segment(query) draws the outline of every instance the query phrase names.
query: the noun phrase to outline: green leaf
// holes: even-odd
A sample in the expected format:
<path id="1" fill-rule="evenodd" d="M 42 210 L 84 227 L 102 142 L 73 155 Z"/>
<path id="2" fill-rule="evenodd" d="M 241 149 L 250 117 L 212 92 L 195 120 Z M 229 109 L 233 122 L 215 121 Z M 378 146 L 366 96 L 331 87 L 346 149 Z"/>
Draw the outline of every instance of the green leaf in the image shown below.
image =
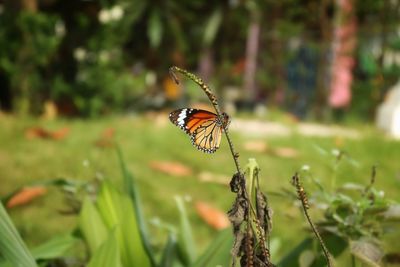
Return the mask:
<path id="1" fill-rule="evenodd" d="M 306 238 L 294 248 L 286 255 L 281 259 L 277 266 L 284 267 L 294 267 L 299 266 L 298 260 L 303 251 L 305 251 L 311 248 L 312 248 L 312 239 L 310 238 Z"/>
<path id="2" fill-rule="evenodd" d="M 313 243 L 317 241 L 311 238 L 306 238 L 295 247 L 286 255 L 278 262 L 277 266 L 282 267 L 298 267 L 299 263 L 298 259 L 303 252 L 307 250 L 312 250 L 316 248 L 315 243 Z M 346 249 L 348 245 L 347 241 L 336 235 L 330 233 L 324 232 L 326 233 L 321 233 L 323 239 L 331 255 L 335 257 L 339 255 Z M 326 260 L 321 251 L 314 261 L 313 266 L 325 266 Z"/>
<path id="3" fill-rule="evenodd" d="M 245 167 L 245 173 L 247 174 L 248 180 L 248 184 L 247 189 L 249 193 L 250 197 L 250 200 L 253 206 L 257 205 L 256 204 L 256 184 L 257 186 L 256 175 L 257 171 L 259 168 L 258 164 L 254 158 L 250 158 L 249 157 L 248 162 Z"/>
<path id="4" fill-rule="evenodd" d="M 312 250 L 305 250 L 300 254 L 299 261 L 299 266 L 302 267 L 310 267 L 314 261 L 316 257 Z"/>
<path id="5" fill-rule="evenodd" d="M 93 254 L 104 241 L 108 235 L 108 231 L 105 225 L 99 212 L 95 206 L 92 202 L 89 197 L 86 197 L 83 202 L 82 208 L 80 212 L 78 221 L 79 227 L 88 245 L 90 253 Z"/>
<path id="6" fill-rule="evenodd" d="M 150 260 L 143 246 L 143 243 L 139 231 L 134 206 L 130 198 L 126 194 L 122 194 L 114 187 L 106 181 L 104 181 L 101 188 L 97 201 L 97 205 L 100 213 L 106 225 L 110 230 L 117 226 L 117 237 L 119 242 L 121 254 L 122 264 L 125 266 L 140 266 L 142 267 L 151 266 Z"/>
<path id="7" fill-rule="evenodd" d="M 65 252 L 75 245 L 78 240 L 71 235 L 69 234 L 65 234 L 67 235 L 63 235 L 57 236 L 46 242 L 31 250 L 33 257 L 37 260 L 52 259 L 59 258 L 63 256 L 65 256 Z"/>
<path id="8" fill-rule="evenodd" d="M 278 255 L 279 252 L 281 248 L 282 244 L 282 242 L 280 238 L 275 238 L 277 237 L 270 239 L 270 248 L 269 248 L 271 256 L 271 259 L 275 259 L 276 257 L 274 256 Z"/>
<path id="9" fill-rule="evenodd" d="M 0 201 L 0 249 L 2 256 L 6 259 L 15 267 L 38 267 L 33 257 L 17 231 L 11 220 L 8 215 L 2 203 Z"/>
<path id="10" fill-rule="evenodd" d="M 210 16 L 205 28 L 203 40 L 203 45 L 208 46 L 213 42 L 216 36 L 222 20 L 222 13 L 221 9 L 216 9 L 211 16 Z"/>
<path id="11" fill-rule="evenodd" d="M 110 232 L 108 239 L 96 250 L 87 267 L 111 267 L 109 266 L 118 267 L 122 267 L 120 256 L 120 252 L 116 235 L 116 229 Z M 128 266 L 134 266 L 133 264 Z"/>
<path id="12" fill-rule="evenodd" d="M 196 250 L 192 232 L 189 221 L 184 204 L 183 200 L 180 196 L 176 196 L 175 199 L 178 209 L 180 217 L 180 224 L 178 234 L 178 249 L 179 255 L 184 265 L 190 265 L 194 260 L 196 256 Z"/>
<path id="13" fill-rule="evenodd" d="M 230 252 L 232 247 L 233 241 L 233 235 L 231 229 L 226 229 L 221 231 L 220 231 L 216 237 L 201 256 L 199 256 L 195 263 L 190 266 L 192 267 L 215 266 L 228 266 L 231 259 L 231 254 Z"/>
<path id="14" fill-rule="evenodd" d="M 151 263 L 151 267 L 156 265 L 155 256 L 151 249 L 149 236 L 145 222 L 144 216 L 141 208 L 142 204 L 140 196 L 140 193 L 133 176 L 128 170 L 124 161 L 122 153 L 119 147 L 117 145 L 117 151 L 118 157 L 121 167 L 124 183 L 124 187 L 125 191 L 129 196 L 133 204 L 140 235 L 143 243 L 143 246 Z"/>
<path id="15" fill-rule="evenodd" d="M 14 267 L 11 265 L 12 264 L 7 261 L 0 261 L 0 267 Z"/>
<path id="16" fill-rule="evenodd" d="M 134 0 L 133 3 L 134 4 L 129 5 L 129 13 L 130 19 L 133 23 L 133 24 L 138 21 L 142 16 L 147 7 L 149 2 L 148 2 L 145 0 Z"/>
<path id="17" fill-rule="evenodd" d="M 176 259 L 177 245 L 177 240 L 175 234 L 171 233 L 168 236 L 167 244 L 165 245 L 163 253 L 162 258 L 160 262 L 159 267 L 173 267 L 174 261 Z"/>
<path id="18" fill-rule="evenodd" d="M 155 48 L 159 47 L 159 46 L 161 42 L 163 31 L 163 26 L 162 24 L 160 12 L 156 10 L 154 10 L 150 16 L 149 18 L 147 32 L 151 47 Z"/>

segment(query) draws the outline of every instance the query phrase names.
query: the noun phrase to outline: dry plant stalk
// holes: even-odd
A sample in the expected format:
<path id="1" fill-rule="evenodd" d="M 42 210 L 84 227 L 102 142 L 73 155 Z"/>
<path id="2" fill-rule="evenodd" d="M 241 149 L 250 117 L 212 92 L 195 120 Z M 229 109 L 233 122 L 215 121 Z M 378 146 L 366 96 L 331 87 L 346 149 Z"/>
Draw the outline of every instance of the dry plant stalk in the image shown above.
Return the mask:
<path id="1" fill-rule="evenodd" d="M 236 266 L 236 259 L 240 257 L 240 267 L 271 267 L 275 266 L 270 262 L 269 243 L 269 236 L 271 229 L 271 212 L 268 206 L 266 197 L 260 190 L 258 178 L 259 169 L 254 159 L 248 164 L 247 173 L 250 183 L 249 190 L 251 191 L 249 194 L 246 184 L 245 173 L 242 172 L 238 161 L 239 154 L 235 152 L 233 145 L 228 132 L 227 125 L 224 125 L 224 130 L 236 168 L 236 173 L 234 174 L 230 183 L 231 191 L 236 193 L 236 199 L 228 213 L 229 219 L 233 226 L 233 231 L 235 239 L 231 252 L 232 256 L 232 266 Z M 222 120 L 223 117 L 216 97 L 202 79 L 191 73 L 183 69 L 174 66 L 170 68 L 170 75 L 176 83 L 180 84 L 174 72 L 179 72 L 198 84 L 208 97 L 214 108 L 218 117 Z"/>
<path id="2" fill-rule="evenodd" d="M 327 262 L 328 267 L 332 267 L 334 266 L 332 262 L 330 254 L 320 234 L 312 220 L 308 212 L 308 210 L 310 207 L 308 201 L 307 195 L 301 183 L 300 184 L 300 179 L 298 173 L 294 173 L 296 174 L 292 177 L 292 182 L 293 184 L 296 188 L 298 197 L 301 202 L 303 210 L 304 213 L 311 228 L 320 244 L 325 257 Z"/>

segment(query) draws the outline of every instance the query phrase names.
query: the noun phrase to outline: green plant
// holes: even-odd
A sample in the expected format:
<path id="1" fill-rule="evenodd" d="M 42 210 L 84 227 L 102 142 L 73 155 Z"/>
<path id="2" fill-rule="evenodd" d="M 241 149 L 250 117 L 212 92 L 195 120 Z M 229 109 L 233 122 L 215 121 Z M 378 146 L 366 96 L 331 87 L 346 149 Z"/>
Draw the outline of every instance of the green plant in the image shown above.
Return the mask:
<path id="1" fill-rule="evenodd" d="M 161 251 L 161 259 L 156 260 L 160 252 L 154 252 L 150 245 L 151 236 L 147 231 L 144 217 L 141 211 L 142 206 L 135 180 L 132 175 L 126 168 L 121 152 L 118 150 L 124 184 L 123 190 L 119 190 L 107 180 L 101 181 L 99 186 L 101 190 L 93 198 L 85 197 L 79 217 L 79 228 L 91 256 L 89 266 L 111 266 L 107 263 L 121 264 L 121 266 L 156 266 L 160 267 L 179 266 L 213 266 L 208 264 L 223 264 L 229 261 L 230 255 L 230 245 L 232 240 L 229 231 L 222 231 L 201 256 L 197 257 L 191 229 L 182 198 L 177 197 L 176 202 L 180 216 L 180 222 L 178 227 L 166 226 L 158 223 L 159 227 L 168 231 L 168 239 Z M 113 253 L 103 253 L 107 249 Z"/>
<path id="2" fill-rule="evenodd" d="M 182 197 L 175 197 L 180 217 L 179 227 L 161 225 L 156 226 L 168 232 L 168 238 L 164 246 L 158 251 L 154 251 L 150 244 L 152 237 L 147 231 L 144 217 L 141 211 L 142 206 L 135 180 L 132 175 L 126 168 L 121 152 L 118 151 L 124 185 L 122 191 L 108 180 L 101 180 L 94 184 L 86 183 L 76 183 L 62 179 L 58 179 L 47 184 L 59 186 L 64 189 L 73 210 L 77 208 L 76 204 L 80 204 L 80 200 L 83 196 L 83 200 L 77 209 L 80 209 L 77 230 L 74 235 L 70 234 L 61 235 L 35 248 L 28 250 L 0 202 L 0 257 L 0 267 L 29 266 L 36 267 L 38 263 L 45 264 L 50 263 L 54 266 L 69 266 L 67 262 L 62 259 L 66 257 L 66 252 L 80 241 L 87 245 L 87 266 L 145 266 L 160 267 L 181 266 L 202 267 L 228 263 L 230 258 L 230 249 L 232 241 L 232 236 L 229 230 L 221 231 L 202 255 L 196 256 L 196 250 L 192 235 L 193 235 Z M 99 191 L 92 191 L 97 187 Z"/>
<path id="3" fill-rule="evenodd" d="M 376 176 L 376 167 L 372 168 L 370 180 L 366 185 L 349 182 L 337 187 L 334 182 L 339 165 L 343 161 L 355 162 L 343 151 L 334 151 L 334 165 L 332 169 L 333 174 L 331 178 L 334 186 L 327 191 L 308 169 L 304 168 L 300 173 L 296 174 L 297 180 L 296 186 L 298 190 L 298 195 L 305 211 L 310 207 L 317 210 L 320 214 L 321 218 L 316 222 L 314 227 L 320 232 L 327 246 L 336 258 L 346 251 L 350 253 L 350 259 L 344 260 L 347 266 L 356 266 L 356 262 L 362 262 L 370 266 L 379 266 L 388 259 L 388 255 L 392 253 L 398 254 L 400 252 L 391 250 L 385 240 L 388 234 L 399 233 L 398 224 L 400 220 L 399 203 L 386 197 L 384 192 L 375 188 Z M 281 261 L 279 266 L 321 266 L 322 262 L 320 250 L 315 247 L 310 239 L 306 238 Z M 316 189 L 307 200 L 304 189 L 299 183 L 300 178 L 310 186 L 314 186 Z M 322 150 L 326 156 L 330 154 Z M 307 219 L 309 216 L 306 211 Z"/>
<path id="4" fill-rule="evenodd" d="M 50 262 L 55 259 L 63 257 L 68 250 L 76 244 L 77 240 L 72 235 L 68 234 L 57 236 L 47 242 L 29 250 L 16 229 L 8 215 L 2 203 L 0 201 L 0 267 L 14 267 L 18 266 L 29 267 L 35 267 L 39 266 L 38 263 L 43 263 Z"/>
<path id="5" fill-rule="evenodd" d="M 49 91 L 49 85 L 43 70 L 47 68 L 52 62 L 61 43 L 64 32 L 56 29 L 63 26 L 58 16 L 41 12 L 36 12 L 22 11 L 17 13 L 7 10 L 4 14 L 0 15 L 0 22 L 3 26 L 0 29 L 0 71 L 5 73 L 8 78 L 13 93 L 15 109 L 23 113 L 33 112 L 37 113 L 40 109 L 41 98 Z"/>
<path id="6" fill-rule="evenodd" d="M 9 263 L 15 266 L 37 267 L 36 263 L 31 254 L 22 240 L 19 234 L 12 223 L 4 207 L 0 201 L 0 246 L 1 256 L 8 260 Z"/>

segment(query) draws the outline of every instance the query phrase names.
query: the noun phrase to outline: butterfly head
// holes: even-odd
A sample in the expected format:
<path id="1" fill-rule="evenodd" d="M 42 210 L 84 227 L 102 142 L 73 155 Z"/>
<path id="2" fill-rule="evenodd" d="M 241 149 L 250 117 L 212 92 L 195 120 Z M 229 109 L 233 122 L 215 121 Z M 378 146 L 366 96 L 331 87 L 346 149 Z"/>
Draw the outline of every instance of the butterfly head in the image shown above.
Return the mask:
<path id="1" fill-rule="evenodd" d="M 221 125 L 224 129 L 225 128 L 229 125 L 230 122 L 230 118 L 228 114 L 224 112 L 221 115 Z"/>

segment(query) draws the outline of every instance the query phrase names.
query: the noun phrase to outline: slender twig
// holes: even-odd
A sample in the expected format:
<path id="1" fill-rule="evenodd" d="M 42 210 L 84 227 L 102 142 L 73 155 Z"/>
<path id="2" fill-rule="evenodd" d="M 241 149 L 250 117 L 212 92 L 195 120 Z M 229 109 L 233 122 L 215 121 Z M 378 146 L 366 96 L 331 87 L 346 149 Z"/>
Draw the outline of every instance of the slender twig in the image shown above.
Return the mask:
<path id="1" fill-rule="evenodd" d="M 169 70 L 171 76 L 175 82 L 175 83 L 179 84 L 179 81 L 174 72 L 178 72 L 184 75 L 199 85 L 206 94 L 211 102 L 215 110 L 218 117 L 222 120 L 222 113 L 219 106 L 218 101 L 216 97 L 212 92 L 208 85 L 205 84 L 203 80 L 192 73 L 178 67 L 172 66 Z M 237 173 L 241 173 L 240 166 L 238 160 L 238 153 L 235 152 L 228 130 L 228 124 L 222 124 L 229 146 L 231 154 L 234 161 L 236 167 Z M 251 201 L 249 201 L 250 207 L 254 215 L 256 215 L 256 212 L 254 208 L 251 204 Z M 243 189 L 245 196 L 249 199 L 247 192 L 245 185 Z"/>
<path id="2" fill-rule="evenodd" d="M 364 191 L 364 194 L 368 193 L 370 191 L 374 184 L 376 179 L 376 172 L 377 166 L 375 165 L 373 165 L 371 171 L 370 182 L 366 187 Z"/>
<path id="3" fill-rule="evenodd" d="M 170 72 L 171 76 L 176 83 L 179 84 L 179 80 L 177 78 L 174 73 L 175 71 L 180 73 L 186 76 L 200 86 L 204 92 L 205 92 L 212 104 L 214 108 L 219 119 L 222 121 L 223 117 L 222 113 L 221 111 L 216 97 L 212 92 L 208 85 L 205 84 L 202 79 L 191 73 L 185 70 L 175 66 L 170 67 Z M 240 173 L 240 166 L 238 160 L 238 155 L 235 151 L 231 140 L 228 131 L 228 125 L 226 124 L 222 124 L 230 149 L 231 153 L 235 163 L 236 168 L 238 173 Z"/>
<path id="4" fill-rule="evenodd" d="M 301 200 L 303 210 L 308 222 L 312 229 L 320 244 L 324 254 L 327 261 L 328 267 L 332 267 L 333 265 L 331 261 L 331 257 L 329 252 L 320 234 L 312 220 L 308 212 L 309 206 L 307 196 L 305 191 L 299 180 L 299 177 L 297 173 L 292 177 L 292 179 L 293 185 L 296 187 L 299 199 Z"/>
<path id="5" fill-rule="evenodd" d="M 202 79 L 191 73 L 185 70 L 175 66 L 171 66 L 169 70 L 171 76 L 175 82 L 175 83 L 179 84 L 179 81 L 176 76 L 174 72 L 178 72 L 184 75 L 199 85 L 206 94 L 214 107 L 217 115 L 222 120 L 222 115 L 216 96 L 212 92 L 208 85 L 205 84 Z M 230 151 L 236 167 L 237 173 L 241 173 L 240 166 L 238 160 L 238 153 L 235 152 L 228 130 L 228 124 L 222 124 L 230 149 Z M 256 216 L 256 211 L 249 200 L 250 207 L 254 215 Z M 243 190 L 246 197 L 250 200 L 247 193 L 246 187 L 244 186 Z"/>
<path id="6" fill-rule="evenodd" d="M 175 66 L 174 66 L 169 69 L 171 76 L 175 82 L 175 83 L 179 84 L 179 81 L 176 76 L 174 72 L 178 72 L 184 75 L 199 85 L 206 94 L 207 95 L 215 110 L 219 120 L 222 122 L 224 118 L 219 106 L 216 96 L 212 92 L 208 86 L 204 83 L 202 79 L 191 73 L 185 70 Z M 239 183 L 242 185 L 242 190 L 243 194 L 249 205 L 250 209 L 248 210 L 247 223 L 248 231 L 250 226 L 252 225 L 252 221 L 256 224 L 256 228 L 259 233 L 261 237 L 262 247 L 263 251 L 267 251 L 265 247 L 265 236 L 260 225 L 260 223 L 257 218 L 257 213 L 255 209 L 252 204 L 251 200 L 247 191 L 246 184 L 244 178 L 239 179 L 243 179 L 243 183 Z M 232 141 L 229 134 L 228 129 L 228 123 L 221 123 L 227 140 L 229 145 L 230 151 L 236 167 L 237 173 L 240 174 L 242 173 L 238 160 L 239 154 L 235 152 Z M 254 220 L 250 220 L 252 213 L 254 216 Z M 269 254 L 265 256 L 269 261 Z M 239 177 L 243 177 L 241 174 Z"/>

